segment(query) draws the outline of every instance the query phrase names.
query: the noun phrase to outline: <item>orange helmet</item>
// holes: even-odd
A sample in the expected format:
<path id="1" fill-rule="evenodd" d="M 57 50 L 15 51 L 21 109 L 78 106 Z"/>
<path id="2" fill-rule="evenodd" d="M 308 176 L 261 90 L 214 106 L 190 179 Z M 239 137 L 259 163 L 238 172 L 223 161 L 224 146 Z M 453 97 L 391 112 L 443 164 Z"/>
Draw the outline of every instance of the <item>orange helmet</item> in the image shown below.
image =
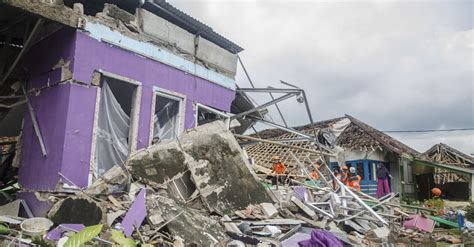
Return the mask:
<path id="1" fill-rule="evenodd" d="M 441 197 L 442 191 L 438 188 L 433 188 L 431 191 L 433 196 L 439 197 L 440 195 Z"/>
<path id="2" fill-rule="evenodd" d="M 276 162 L 274 161 L 279 161 L 280 159 L 280 157 L 276 155 L 274 155 L 273 157 L 272 155 L 271 161 Z"/>
<path id="3" fill-rule="evenodd" d="M 342 166 L 342 170 L 348 170 L 348 167 L 346 166 Z"/>

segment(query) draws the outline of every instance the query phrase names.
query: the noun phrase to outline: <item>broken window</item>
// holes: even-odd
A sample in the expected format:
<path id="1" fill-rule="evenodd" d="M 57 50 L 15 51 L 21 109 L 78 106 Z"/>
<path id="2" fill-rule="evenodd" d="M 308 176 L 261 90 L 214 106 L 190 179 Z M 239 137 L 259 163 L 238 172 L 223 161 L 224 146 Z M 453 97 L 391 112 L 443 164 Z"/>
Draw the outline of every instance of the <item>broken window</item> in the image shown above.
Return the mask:
<path id="1" fill-rule="evenodd" d="M 164 140 L 171 139 L 178 137 L 181 130 L 180 124 L 181 122 L 181 106 L 183 99 L 169 94 L 161 93 L 157 92 L 155 96 L 155 103 L 153 119 L 153 133 L 152 144 L 157 143 Z"/>
<path id="2" fill-rule="evenodd" d="M 99 177 L 115 165 L 123 165 L 127 158 L 131 148 L 131 124 L 133 120 L 133 112 L 135 100 L 135 91 L 137 86 L 132 84 L 110 78 L 103 78 L 100 94 L 98 116 L 97 118 L 94 166 L 93 172 L 95 177 Z"/>
<path id="3" fill-rule="evenodd" d="M 196 104 L 197 108 L 196 121 L 196 126 L 198 126 L 212 122 L 218 120 L 224 120 L 229 121 L 230 116 L 229 116 L 225 113 L 207 106 L 199 104 Z"/>

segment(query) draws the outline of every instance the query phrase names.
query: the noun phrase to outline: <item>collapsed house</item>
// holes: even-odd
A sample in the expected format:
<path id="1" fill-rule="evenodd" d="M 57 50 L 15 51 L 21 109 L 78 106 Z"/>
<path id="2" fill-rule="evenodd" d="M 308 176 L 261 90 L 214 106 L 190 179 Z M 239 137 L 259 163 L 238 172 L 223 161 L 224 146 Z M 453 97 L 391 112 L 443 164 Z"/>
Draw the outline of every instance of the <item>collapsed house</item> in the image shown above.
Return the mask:
<path id="1" fill-rule="evenodd" d="M 361 191 L 370 195 L 375 196 L 377 183 L 376 172 L 376 164 L 381 163 L 385 165 L 394 178 L 390 181 L 390 187 L 393 192 L 400 192 L 402 196 L 405 194 L 414 193 L 414 186 L 410 183 L 412 178 L 410 168 L 408 167 L 410 160 L 420 154 L 415 150 L 353 117 L 346 115 L 347 116 L 314 123 L 314 126 L 308 125 L 297 127 L 294 129 L 307 133 L 312 133 L 316 127 L 316 135 L 321 137 L 321 141 L 325 142 L 324 135 L 330 129 L 339 136 L 334 136 L 333 144 L 343 148 L 343 156 L 348 167 L 355 167 L 358 175 L 361 176 Z M 281 156 L 283 162 L 288 163 L 291 167 L 295 162 L 289 154 L 290 149 L 286 147 L 266 143 L 247 143 L 245 149 L 256 165 L 267 167 L 271 164 L 269 162 L 272 155 L 277 155 Z M 262 138 L 306 148 L 310 148 L 310 142 L 297 138 L 297 135 L 277 129 L 271 129 L 262 131 L 254 135 Z M 314 164 L 317 162 L 317 153 L 309 153 L 302 150 L 296 152 L 300 158 Z M 332 157 L 328 162 L 332 168 L 338 166 L 336 158 Z"/>
<path id="2" fill-rule="evenodd" d="M 207 26 L 163 1 L 100 1 L 96 2 L 72 1 L 1 1 L 0 20 L 6 26 L 0 30 L 1 119 L 0 136 L 14 138 L 18 142 L 4 141 L 2 145 L 9 145 L 11 156 L 16 149 L 17 163 L 10 162 L 12 167 L 19 167 L 18 178 L 23 191 L 21 195 L 28 203 L 36 215 L 44 215 L 48 207 L 35 198 L 34 192 L 63 190 L 69 186 L 85 188 L 99 178 L 115 164 L 123 164 L 130 153 L 160 141 L 176 138 L 185 130 L 222 117 L 214 111 L 239 113 L 253 106 L 242 93 L 236 94 L 235 78 L 238 54 L 242 48 L 223 37 Z M 251 123 L 247 122 L 240 127 L 243 132 Z"/>
<path id="3" fill-rule="evenodd" d="M 437 187 L 444 191 L 446 198 L 453 200 L 469 200 L 470 198 L 474 198 L 473 191 L 474 158 L 465 154 L 458 150 L 443 143 L 436 144 L 419 156 L 419 161 L 415 161 L 415 164 L 423 169 L 417 169 L 418 173 L 415 179 L 417 180 L 418 188 L 418 199 L 425 199 L 429 198 L 430 188 Z"/>
<path id="4" fill-rule="evenodd" d="M 242 48 L 223 37 L 207 26 L 163 1 L 105 1 L 20 1 L 0 0 L 0 132 L 2 188 L 18 187 L 14 198 L 3 191 L 0 212 L 2 227 L 0 237 L 14 243 L 31 244 L 33 236 L 41 235 L 45 241 L 68 241 L 75 237 L 71 233 L 102 225 L 93 241 L 104 245 L 120 244 L 125 238 L 141 246 L 158 245 L 164 246 L 190 244 L 201 246 L 219 245 L 230 241 L 229 245 L 293 246 L 301 241 L 329 241 L 335 245 L 379 243 L 400 236 L 414 238 L 434 230 L 434 219 L 454 228 L 460 227 L 449 220 L 408 215 L 417 210 L 432 213 L 436 209 L 397 204 L 398 192 L 403 196 L 415 193 L 412 163 L 424 165 L 425 161 L 416 159 L 419 153 L 385 134 L 350 116 L 314 123 L 304 90 L 282 81 L 288 88 L 255 88 L 238 55 Z M 310 124 L 295 128 L 288 127 L 276 103 L 293 98 L 306 107 Z M 272 154 L 278 154 L 298 175 L 291 178 L 291 185 L 274 186 L 268 183 L 269 170 L 268 162 Z M 391 193 L 379 199 L 374 198 L 375 163 L 383 163 L 394 176 Z M 362 192 L 354 191 L 335 178 L 331 169 L 342 164 L 354 167 L 362 178 Z M 318 161 L 327 169 L 320 174 L 325 183 L 316 185 L 306 170 Z M 239 88 L 235 81 L 237 62 L 241 64 L 253 88 Z M 254 137 L 240 135 L 257 122 L 279 128 L 260 132 Z M 267 107 L 275 104 L 285 126 L 264 119 Z M 248 96 L 249 92 L 270 94 L 272 100 L 256 107 Z M 41 232 L 32 232 L 43 221 Z M 120 230 L 121 237 L 117 238 L 114 228 Z"/>

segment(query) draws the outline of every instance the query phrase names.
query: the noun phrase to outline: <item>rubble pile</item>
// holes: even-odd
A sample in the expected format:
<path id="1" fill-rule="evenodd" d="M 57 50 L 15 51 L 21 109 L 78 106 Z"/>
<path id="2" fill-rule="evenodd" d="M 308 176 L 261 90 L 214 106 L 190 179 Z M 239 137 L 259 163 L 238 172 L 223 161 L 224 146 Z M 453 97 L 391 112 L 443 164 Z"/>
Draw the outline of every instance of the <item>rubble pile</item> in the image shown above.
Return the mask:
<path id="1" fill-rule="evenodd" d="M 408 244 L 412 241 L 427 243 L 442 241 L 453 243 L 460 241 L 461 237 L 454 234 L 452 229 L 442 233 L 435 225 L 436 221 L 451 227 L 457 223 L 439 216 L 429 216 L 435 209 L 400 204 L 393 192 L 378 199 L 349 188 L 337 179 L 325 164 L 321 164 L 320 181 L 314 181 L 307 169 L 307 165 L 301 163 L 294 157 L 299 165 L 294 171 L 295 176 L 285 176 L 283 183 L 270 184 L 272 174 L 260 168 L 254 169 L 232 133 L 220 121 L 195 128 L 182 135 L 178 140 L 160 143 L 133 153 L 124 166 L 116 165 L 87 188 L 72 188 L 66 192 L 51 192 L 41 196 L 52 204 L 46 218 L 34 218 L 24 201 L 18 200 L 0 207 L 0 237 L 5 245 L 76 246 L 81 246 L 87 243 L 104 246 L 324 246 L 370 246 L 387 242 Z M 22 210 L 26 211 L 27 218 L 18 217 Z M 473 228 L 465 228 L 466 235 Z"/>

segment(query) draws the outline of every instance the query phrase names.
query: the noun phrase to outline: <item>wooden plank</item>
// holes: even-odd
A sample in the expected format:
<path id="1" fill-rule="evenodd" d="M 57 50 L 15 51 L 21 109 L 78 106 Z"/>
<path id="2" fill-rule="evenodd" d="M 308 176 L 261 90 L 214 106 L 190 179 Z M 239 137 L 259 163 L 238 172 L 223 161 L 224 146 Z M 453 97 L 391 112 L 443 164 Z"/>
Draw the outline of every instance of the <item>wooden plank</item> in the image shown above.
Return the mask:
<path id="1" fill-rule="evenodd" d="M 305 222 L 301 220 L 291 219 L 266 219 L 268 220 L 254 221 L 245 221 L 255 226 L 270 225 L 295 225 L 304 224 Z"/>

